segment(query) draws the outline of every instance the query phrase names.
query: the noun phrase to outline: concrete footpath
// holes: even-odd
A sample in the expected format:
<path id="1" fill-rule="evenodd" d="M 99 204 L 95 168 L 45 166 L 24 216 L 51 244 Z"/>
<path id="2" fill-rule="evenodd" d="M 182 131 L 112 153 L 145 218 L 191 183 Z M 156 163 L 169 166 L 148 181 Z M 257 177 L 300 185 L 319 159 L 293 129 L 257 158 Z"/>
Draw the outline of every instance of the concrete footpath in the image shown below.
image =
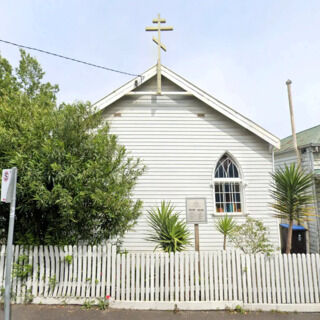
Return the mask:
<path id="1" fill-rule="evenodd" d="M 87 310 L 82 309 L 81 306 L 59 306 L 37 305 L 14 305 L 12 308 L 12 320 L 58 320 L 62 319 L 69 320 L 98 320 L 102 319 L 117 320 L 189 320 L 207 320 L 211 319 L 224 320 L 240 320 L 244 319 L 249 320 L 257 319 L 266 320 L 320 320 L 320 313 L 291 313 L 269 312 L 249 312 L 245 314 L 237 313 L 230 311 L 180 311 L 176 312 L 170 311 L 146 311 L 114 310 L 108 310 L 102 311 L 94 308 Z M 0 320 L 3 320 L 3 310 L 0 311 Z"/>

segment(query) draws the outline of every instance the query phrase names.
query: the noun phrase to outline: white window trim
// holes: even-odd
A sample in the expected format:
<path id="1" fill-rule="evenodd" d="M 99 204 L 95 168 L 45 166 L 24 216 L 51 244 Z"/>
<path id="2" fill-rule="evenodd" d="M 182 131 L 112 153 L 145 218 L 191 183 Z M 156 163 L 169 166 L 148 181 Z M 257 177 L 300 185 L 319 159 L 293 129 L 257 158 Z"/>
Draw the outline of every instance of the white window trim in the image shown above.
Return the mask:
<path id="1" fill-rule="evenodd" d="M 247 186 L 247 184 L 243 178 L 243 174 L 242 169 L 240 165 L 237 161 L 234 156 L 227 151 L 220 155 L 216 162 L 213 170 L 212 179 L 212 185 L 213 207 L 213 215 L 216 216 L 239 216 L 241 217 L 249 215 L 246 207 L 245 194 L 245 190 Z M 220 182 L 224 182 L 226 183 L 231 182 L 235 182 L 239 183 L 240 191 L 241 208 L 241 212 L 217 212 L 216 204 L 215 189 L 215 184 L 218 183 L 222 183 Z M 215 172 L 219 161 L 224 155 L 227 155 L 235 164 L 238 170 L 238 172 L 240 176 L 240 178 L 215 178 Z"/>

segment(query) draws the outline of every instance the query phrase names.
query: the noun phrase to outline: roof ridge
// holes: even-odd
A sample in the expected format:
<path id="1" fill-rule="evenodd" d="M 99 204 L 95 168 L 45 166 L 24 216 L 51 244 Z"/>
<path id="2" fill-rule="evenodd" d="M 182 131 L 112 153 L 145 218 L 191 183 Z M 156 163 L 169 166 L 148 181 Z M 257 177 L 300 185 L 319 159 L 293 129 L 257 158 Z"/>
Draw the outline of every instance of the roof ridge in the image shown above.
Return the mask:
<path id="1" fill-rule="evenodd" d="M 296 133 L 296 135 L 299 135 L 305 133 L 307 131 L 314 129 L 318 127 L 320 127 L 320 123 L 319 125 L 314 126 L 310 128 L 305 129 Z M 281 141 L 292 137 L 292 134 L 286 137 L 281 139 Z"/>

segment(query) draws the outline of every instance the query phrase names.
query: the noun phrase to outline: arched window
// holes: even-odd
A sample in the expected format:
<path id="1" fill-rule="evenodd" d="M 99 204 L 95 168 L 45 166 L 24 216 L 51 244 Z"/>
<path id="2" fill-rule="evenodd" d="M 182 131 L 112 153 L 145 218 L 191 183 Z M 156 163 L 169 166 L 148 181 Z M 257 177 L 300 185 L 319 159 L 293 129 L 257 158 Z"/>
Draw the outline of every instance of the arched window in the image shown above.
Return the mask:
<path id="1" fill-rule="evenodd" d="M 214 182 L 215 204 L 217 213 L 235 213 L 233 212 L 242 213 L 242 200 L 241 179 L 239 170 L 236 164 L 228 154 L 224 154 L 217 163 L 214 174 Z"/>

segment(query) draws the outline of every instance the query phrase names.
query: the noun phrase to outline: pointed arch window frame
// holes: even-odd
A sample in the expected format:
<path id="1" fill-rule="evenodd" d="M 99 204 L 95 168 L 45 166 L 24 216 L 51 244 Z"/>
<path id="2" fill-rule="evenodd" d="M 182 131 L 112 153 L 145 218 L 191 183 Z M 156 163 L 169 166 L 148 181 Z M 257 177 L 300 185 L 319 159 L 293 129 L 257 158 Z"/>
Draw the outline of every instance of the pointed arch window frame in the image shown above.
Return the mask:
<path id="1" fill-rule="evenodd" d="M 215 215 L 241 215 L 245 214 L 244 188 L 243 175 L 239 164 L 232 155 L 228 152 L 224 152 L 218 159 L 214 168 L 213 177 L 213 189 L 214 211 Z M 224 158 L 223 162 L 229 159 L 230 163 L 227 167 L 227 171 L 225 166 L 223 174 L 220 170 L 220 176 L 216 176 L 216 172 L 222 164 L 221 161 Z M 230 177 L 229 172 L 232 172 L 231 176 Z M 234 168 L 236 168 L 236 175 L 234 169 Z"/>

